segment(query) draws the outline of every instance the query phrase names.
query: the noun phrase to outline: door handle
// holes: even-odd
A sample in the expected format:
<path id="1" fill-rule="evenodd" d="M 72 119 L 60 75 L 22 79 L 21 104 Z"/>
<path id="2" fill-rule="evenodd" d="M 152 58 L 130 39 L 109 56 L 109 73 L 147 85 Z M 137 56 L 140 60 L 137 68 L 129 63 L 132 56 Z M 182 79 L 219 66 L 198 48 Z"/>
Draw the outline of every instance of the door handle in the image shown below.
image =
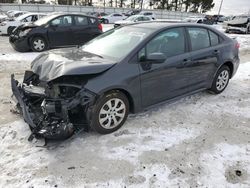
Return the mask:
<path id="1" fill-rule="evenodd" d="M 214 50 L 213 54 L 216 55 L 217 55 L 221 52 L 218 50 Z"/>
<path id="2" fill-rule="evenodd" d="M 191 59 L 184 59 L 182 65 L 183 63 L 183 67 L 184 66 L 188 65 L 191 61 Z"/>

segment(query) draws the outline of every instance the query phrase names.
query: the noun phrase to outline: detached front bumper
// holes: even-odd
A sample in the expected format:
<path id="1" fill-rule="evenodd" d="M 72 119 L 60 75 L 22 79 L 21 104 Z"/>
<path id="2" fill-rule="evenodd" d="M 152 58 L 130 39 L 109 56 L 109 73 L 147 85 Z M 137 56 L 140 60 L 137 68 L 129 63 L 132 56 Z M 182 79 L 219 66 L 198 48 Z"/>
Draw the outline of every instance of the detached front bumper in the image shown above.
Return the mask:
<path id="1" fill-rule="evenodd" d="M 86 106 L 90 103 L 91 100 L 94 100 L 94 96 L 88 93 L 79 93 L 77 97 L 70 100 L 55 99 L 51 99 L 46 96 L 44 90 L 36 86 L 28 86 L 25 84 L 20 84 L 14 77 L 14 73 L 11 76 L 11 84 L 13 95 L 16 99 L 18 108 L 23 117 L 25 122 L 29 125 L 32 133 L 30 138 L 39 137 L 56 140 L 60 140 L 65 139 L 73 135 L 76 129 L 76 128 L 70 118 L 71 110 L 76 111 L 79 105 Z"/>
<path id="2" fill-rule="evenodd" d="M 231 26 L 227 26 L 226 30 L 227 32 L 238 33 L 246 33 L 247 32 L 247 28 L 243 27 L 237 27 Z"/>

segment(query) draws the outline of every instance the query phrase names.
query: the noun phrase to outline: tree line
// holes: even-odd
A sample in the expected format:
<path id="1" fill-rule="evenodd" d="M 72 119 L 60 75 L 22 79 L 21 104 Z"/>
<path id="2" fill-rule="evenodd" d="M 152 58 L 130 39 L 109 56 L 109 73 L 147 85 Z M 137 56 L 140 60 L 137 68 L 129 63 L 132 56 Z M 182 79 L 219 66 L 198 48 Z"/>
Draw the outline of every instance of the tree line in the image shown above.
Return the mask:
<path id="1" fill-rule="evenodd" d="M 98 2 L 104 6 L 109 7 L 139 8 L 143 6 L 145 7 L 149 7 L 152 9 L 164 9 L 172 11 L 181 11 L 199 13 L 204 13 L 210 10 L 214 7 L 215 4 L 214 4 L 213 0 L 149 0 L 151 1 L 145 0 L 103 0 L 101 1 L 97 0 Z M 56 4 L 67 5 L 78 5 L 89 6 L 93 6 L 93 0 L 56 0 Z M 11 3 L 15 2 L 15 0 L 0 0 L 0 3 Z M 30 1 L 35 1 L 33 0 L 22 0 L 23 3 L 27 3 Z M 43 0 L 41 0 L 41 2 L 46 2 Z"/>

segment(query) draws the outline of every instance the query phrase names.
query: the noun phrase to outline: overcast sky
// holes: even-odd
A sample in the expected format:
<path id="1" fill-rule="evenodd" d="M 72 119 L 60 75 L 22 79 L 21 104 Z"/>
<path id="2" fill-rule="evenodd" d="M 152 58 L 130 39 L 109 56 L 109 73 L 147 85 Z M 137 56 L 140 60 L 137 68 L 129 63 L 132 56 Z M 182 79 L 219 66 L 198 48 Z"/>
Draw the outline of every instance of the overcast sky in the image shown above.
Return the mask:
<path id="1" fill-rule="evenodd" d="M 250 10 L 250 0 L 224 0 L 223 3 L 221 11 L 221 14 L 227 15 L 238 14 L 244 14 L 249 12 Z M 214 14 L 218 14 L 219 8 L 221 1 L 222 0 L 214 0 L 215 6 L 209 13 Z"/>

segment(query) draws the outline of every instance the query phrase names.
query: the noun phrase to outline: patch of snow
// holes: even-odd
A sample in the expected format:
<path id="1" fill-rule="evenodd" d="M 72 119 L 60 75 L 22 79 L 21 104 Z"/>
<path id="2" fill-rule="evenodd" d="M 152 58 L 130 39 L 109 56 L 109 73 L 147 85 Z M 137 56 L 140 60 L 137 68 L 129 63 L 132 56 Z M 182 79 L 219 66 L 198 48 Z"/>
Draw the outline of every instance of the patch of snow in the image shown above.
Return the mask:
<path id="1" fill-rule="evenodd" d="M 202 133 L 198 129 L 180 128 L 169 128 L 163 129 L 163 126 L 158 128 L 153 127 L 145 129 L 132 129 L 128 134 L 124 136 L 124 134 L 122 138 L 127 140 L 133 140 L 136 136 L 136 141 L 121 145 L 110 147 L 110 143 L 106 143 L 102 149 L 103 154 L 101 155 L 111 159 L 124 159 L 124 156 L 126 156 L 125 160 L 127 160 L 132 163 L 137 164 L 138 160 L 137 156 L 140 156 L 143 152 L 152 151 L 152 150 L 157 151 L 165 151 L 163 150 L 179 144 L 184 141 L 189 139 L 193 139 Z M 121 137 L 118 137 L 114 139 L 114 143 Z M 132 127 L 137 127 L 134 122 Z M 159 116 L 159 119 L 163 118 Z M 150 121 L 149 119 L 148 117 L 148 121 Z M 112 153 L 112 155 L 109 154 Z"/>
<path id="2" fill-rule="evenodd" d="M 249 188 L 250 186 L 250 179 L 248 178 L 250 174 L 250 145 L 230 145 L 226 143 L 221 143 L 216 145 L 213 149 L 206 152 L 202 154 L 200 158 L 200 162 L 203 168 L 204 172 L 203 176 L 199 180 L 200 184 L 206 187 L 225 187 L 232 188 L 236 187 Z M 243 173 L 239 176 L 238 183 L 237 180 L 236 170 L 239 170 Z M 231 182 L 235 177 L 236 182 Z M 242 180 L 241 176 L 243 177 Z"/>

